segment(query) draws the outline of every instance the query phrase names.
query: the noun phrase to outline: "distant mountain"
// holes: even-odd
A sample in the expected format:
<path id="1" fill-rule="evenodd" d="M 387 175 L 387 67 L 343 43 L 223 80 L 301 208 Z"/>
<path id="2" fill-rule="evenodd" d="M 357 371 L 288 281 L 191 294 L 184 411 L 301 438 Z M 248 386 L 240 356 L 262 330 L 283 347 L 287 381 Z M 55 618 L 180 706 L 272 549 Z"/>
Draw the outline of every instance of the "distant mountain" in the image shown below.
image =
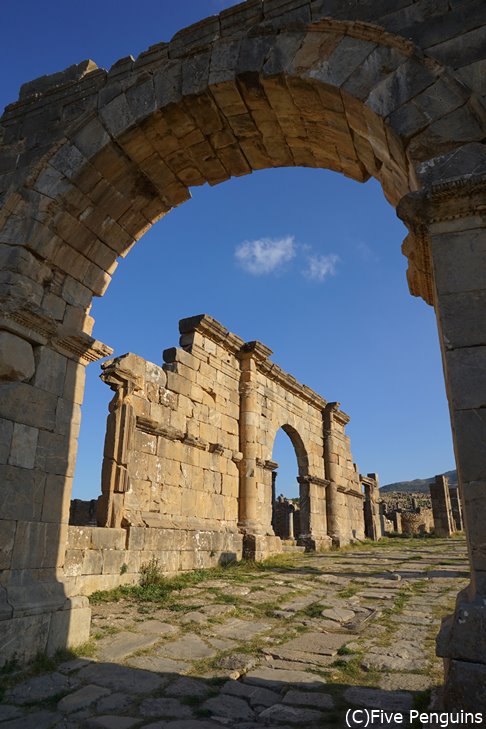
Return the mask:
<path id="1" fill-rule="evenodd" d="M 429 489 L 429 484 L 435 480 L 435 476 L 424 479 L 417 479 L 409 481 L 396 482 L 382 486 L 380 490 L 383 493 L 396 492 L 413 493 L 428 493 Z M 442 475 L 449 477 L 449 485 L 453 486 L 457 485 L 457 470 L 450 470 Z"/>

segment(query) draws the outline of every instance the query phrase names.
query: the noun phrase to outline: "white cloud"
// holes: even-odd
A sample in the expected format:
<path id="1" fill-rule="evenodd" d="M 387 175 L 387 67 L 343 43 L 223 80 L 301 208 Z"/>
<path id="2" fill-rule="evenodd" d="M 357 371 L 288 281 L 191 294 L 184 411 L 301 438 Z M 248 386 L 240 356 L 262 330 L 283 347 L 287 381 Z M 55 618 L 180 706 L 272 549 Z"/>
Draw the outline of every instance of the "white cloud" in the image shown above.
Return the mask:
<path id="1" fill-rule="evenodd" d="M 307 256 L 307 266 L 303 272 L 304 277 L 317 282 L 323 282 L 327 277 L 336 275 L 336 268 L 337 264 L 340 260 L 339 256 L 335 254 L 320 255 L 315 255 Z"/>
<path id="2" fill-rule="evenodd" d="M 296 254 L 296 248 L 293 236 L 287 236 L 283 238 L 263 238 L 251 241 L 245 241 L 236 247 L 235 254 L 235 258 L 244 270 L 253 275 L 262 275 L 274 272 L 281 268 L 288 262 L 294 258 Z"/>

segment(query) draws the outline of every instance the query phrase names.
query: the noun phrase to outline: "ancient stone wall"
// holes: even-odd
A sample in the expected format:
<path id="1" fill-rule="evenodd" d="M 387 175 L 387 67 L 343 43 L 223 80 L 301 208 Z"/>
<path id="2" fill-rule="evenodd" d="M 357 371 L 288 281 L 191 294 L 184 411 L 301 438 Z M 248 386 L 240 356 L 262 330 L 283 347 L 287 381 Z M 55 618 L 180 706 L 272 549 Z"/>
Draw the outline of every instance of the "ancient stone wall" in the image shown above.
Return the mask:
<path id="1" fill-rule="evenodd" d="M 180 321 L 180 347 L 164 350 L 164 366 L 155 365 L 131 353 L 103 363 L 102 378 L 115 393 L 108 416 L 102 475 L 102 492 L 98 506 L 98 526 L 131 529 L 133 527 L 233 535 L 235 543 L 240 540 L 236 553 L 242 553 L 241 540 L 245 538 L 244 556 L 261 558 L 282 549 L 272 526 L 274 503 L 274 473 L 278 465 L 271 460 L 276 433 L 281 427 L 289 435 L 295 450 L 300 490 L 299 533 L 292 536 L 309 549 L 329 547 L 333 539 L 341 544 L 364 536 L 363 499 L 345 428 L 350 418 L 339 409 L 338 403 L 327 404 L 325 400 L 268 359 L 272 351 L 259 342 L 246 343 L 206 314 Z M 177 571 L 176 557 L 171 558 L 167 572 Z M 329 534 L 329 518 L 337 531 Z M 195 556 L 192 566 L 200 566 Z"/>
<path id="2" fill-rule="evenodd" d="M 66 589 L 68 595 L 89 595 L 98 590 L 108 590 L 122 585 L 138 583 L 143 566 L 153 562 L 163 575 L 172 576 L 181 572 L 225 564 L 242 558 L 242 538 L 240 534 L 229 532 L 203 531 L 198 529 L 129 527 L 125 528 L 110 528 L 69 526 L 65 561 Z"/>

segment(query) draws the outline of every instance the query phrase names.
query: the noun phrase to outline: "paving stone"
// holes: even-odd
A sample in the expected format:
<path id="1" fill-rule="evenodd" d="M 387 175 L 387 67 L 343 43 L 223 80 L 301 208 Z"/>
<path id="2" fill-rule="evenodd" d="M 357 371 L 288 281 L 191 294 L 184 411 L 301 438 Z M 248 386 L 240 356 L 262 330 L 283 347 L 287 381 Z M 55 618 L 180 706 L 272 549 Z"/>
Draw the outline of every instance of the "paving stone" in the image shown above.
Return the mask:
<path id="1" fill-rule="evenodd" d="M 166 643 L 158 649 L 158 654 L 166 656 L 175 660 L 180 659 L 193 661 L 214 656 L 217 652 L 217 650 L 207 645 L 202 639 L 195 635 L 185 635 L 177 640 Z"/>
<path id="2" fill-rule="evenodd" d="M 85 726 L 89 729 L 129 729 L 134 726 L 139 724 L 140 720 L 137 716 L 137 718 L 123 716 L 109 715 L 105 715 L 87 720 Z"/>
<path id="3" fill-rule="evenodd" d="M 347 634 L 309 632 L 301 635 L 283 644 L 280 647 L 287 650 L 324 655 L 335 655 L 340 647 L 341 647 L 358 636 Z"/>
<path id="4" fill-rule="evenodd" d="M 171 635 L 177 633 L 178 631 L 177 627 L 171 624 L 157 620 L 149 620 L 136 624 L 133 628 L 135 631 L 148 634 L 155 634 L 161 636 Z"/>
<path id="5" fill-rule="evenodd" d="M 286 693 L 282 701 L 283 704 L 299 706 L 304 706 L 317 709 L 326 710 L 334 709 L 334 701 L 331 695 L 314 691 L 312 692 L 308 692 L 292 689 Z"/>
<path id="6" fill-rule="evenodd" d="M 181 698 L 196 698 L 203 699 L 211 692 L 211 688 L 205 681 L 190 677 L 182 677 L 167 686 L 164 692 L 166 696 Z"/>
<path id="7" fill-rule="evenodd" d="M 139 634 L 128 632 L 124 632 L 113 636 L 108 636 L 97 643 L 97 654 L 102 660 L 115 662 L 123 659 L 136 651 L 146 649 L 158 642 L 159 636 Z"/>
<path id="8" fill-rule="evenodd" d="M 92 661 L 88 659 L 82 658 L 76 658 L 65 662 L 61 664 L 57 667 L 57 672 L 66 674 L 70 674 L 77 671 L 86 666 L 92 663 Z"/>
<path id="9" fill-rule="evenodd" d="M 5 694 L 5 701 L 20 705 L 28 704 L 42 701 L 57 695 L 71 691 L 79 686 L 79 681 L 75 678 L 70 677 L 58 672 L 54 672 L 26 680 L 7 690 Z"/>
<path id="10" fill-rule="evenodd" d="M 11 705 L 4 704 L 0 706 L 0 722 L 2 722 L 22 716 L 23 712 L 19 707 Z"/>
<path id="11" fill-rule="evenodd" d="M 219 637 L 225 637 L 236 640 L 240 642 L 249 640 L 261 633 L 269 629 L 272 626 L 268 623 L 260 621 L 248 621 L 237 618 L 232 618 L 222 625 L 214 626 L 211 628 L 211 632 Z"/>
<path id="12" fill-rule="evenodd" d="M 102 714 L 107 714 L 115 712 L 123 712 L 133 705 L 134 701 L 130 694 L 124 693 L 114 693 L 101 698 L 96 705 L 96 710 Z"/>
<path id="13" fill-rule="evenodd" d="M 202 705 L 202 710 L 209 710 L 214 716 L 221 717 L 226 717 L 233 720 L 242 719 L 252 719 L 255 715 L 253 711 L 245 700 L 228 694 L 222 693 L 207 700 Z"/>
<path id="14" fill-rule="evenodd" d="M 275 690 L 282 691 L 289 685 L 295 684 L 307 689 L 319 688 L 325 683 L 325 679 L 318 675 L 299 670 L 279 670 L 270 668 L 260 667 L 246 674 L 242 680 L 245 682 Z"/>
<path id="15" fill-rule="evenodd" d="M 222 688 L 222 693 L 226 693 L 235 696 L 245 698 L 253 708 L 258 707 L 268 707 L 280 701 L 280 694 L 274 691 L 249 684 L 246 684 L 240 681 L 231 680 L 226 682 Z"/>
<path id="16" fill-rule="evenodd" d="M 203 625 L 208 623 L 209 618 L 206 614 L 201 611 L 190 611 L 180 616 L 179 621 L 183 625 L 193 623 L 199 625 Z"/>
<path id="17" fill-rule="evenodd" d="M 143 700 L 138 709 L 138 713 L 143 717 L 159 717 L 177 719 L 191 718 L 193 713 L 190 707 L 181 703 L 174 698 L 148 698 Z"/>
<path id="18" fill-rule="evenodd" d="M 388 711 L 406 712 L 413 706 L 413 698 L 411 694 L 403 691 L 386 691 L 364 687 L 357 686 L 348 688 L 344 692 L 343 697 L 349 704 L 371 708 L 378 708 Z"/>
<path id="19" fill-rule="evenodd" d="M 183 674 L 190 670 L 191 664 L 187 662 L 178 661 L 159 655 L 145 655 L 145 656 L 130 657 L 127 662 L 130 666 L 144 670 L 162 674 Z M 169 680 L 167 675 L 165 681 Z"/>
<path id="20" fill-rule="evenodd" d="M 312 709 L 290 706 L 283 704 L 277 704 L 262 711 L 259 716 L 260 720 L 275 722 L 279 723 L 284 721 L 294 724 L 300 724 L 304 726 L 323 721 L 324 715 L 320 712 Z"/>
<path id="21" fill-rule="evenodd" d="M 322 611 L 321 615 L 325 618 L 329 620 L 341 623 L 346 623 L 355 618 L 355 612 L 351 610 L 344 608 L 330 608 Z"/>
<path id="22" fill-rule="evenodd" d="M 46 710 L 41 711 L 37 711 L 21 717 L 6 721 L 2 723 L 2 729 L 50 729 L 55 724 L 56 720 L 60 720 L 62 718 L 59 714 Z"/>
<path id="23" fill-rule="evenodd" d="M 135 695 L 149 693 L 151 693 L 159 689 L 168 682 L 168 678 L 163 678 L 153 673 L 146 670 L 140 670 L 114 664 L 103 664 L 94 663 L 82 669 L 78 675 L 79 679 L 119 691 L 128 692 Z"/>
<path id="24" fill-rule="evenodd" d="M 337 651 L 336 651 L 331 655 L 324 655 L 316 653 L 311 653 L 300 651 L 290 650 L 286 648 L 284 643 L 284 646 L 280 647 L 264 649 L 264 653 L 271 656 L 275 659 L 283 661 L 293 661 L 302 664 L 307 664 L 317 666 L 329 666 L 334 662 Z"/>
<path id="25" fill-rule="evenodd" d="M 85 708 L 111 692 L 106 688 L 91 684 L 82 687 L 73 693 L 70 694 L 61 699 L 57 705 L 58 711 L 69 714 Z"/>
<path id="26" fill-rule="evenodd" d="M 215 648 L 219 651 L 223 651 L 232 649 L 236 647 L 238 643 L 236 640 L 232 640 L 227 638 L 217 638 L 210 636 L 205 636 L 205 639 L 208 644 Z"/>
<path id="27" fill-rule="evenodd" d="M 428 675 L 409 673 L 386 673 L 381 675 L 378 682 L 380 687 L 387 691 L 397 691 L 401 690 L 418 692 L 425 691 L 437 682 Z"/>
<path id="28" fill-rule="evenodd" d="M 231 653 L 233 654 L 221 658 L 218 662 L 218 667 L 225 669 L 231 672 L 244 673 L 251 669 L 258 663 L 258 659 L 250 654 L 238 653 Z"/>

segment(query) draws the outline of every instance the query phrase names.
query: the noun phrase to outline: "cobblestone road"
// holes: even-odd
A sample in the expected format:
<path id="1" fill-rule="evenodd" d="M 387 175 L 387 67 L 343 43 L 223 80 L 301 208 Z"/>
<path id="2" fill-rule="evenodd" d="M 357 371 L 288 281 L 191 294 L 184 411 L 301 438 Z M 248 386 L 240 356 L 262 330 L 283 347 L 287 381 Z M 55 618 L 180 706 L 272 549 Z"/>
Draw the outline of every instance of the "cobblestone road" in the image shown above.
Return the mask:
<path id="1" fill-rule="evenodd" d="M 457 592 L 468 582 L 464 540 L 404 540 L 398 539 L 347 551 L 283 556 L 260 567 L 231 567 L 209 575 L 198 584 L 173 592 L 162 602 L 142 602 L 124 597 L 115 602 L 100 602 L 93 607 L 92 641 L 84 649 L 85 655 L 59 663 L 54 669 L 29 678 L 15 673 L 3 674 L 3 701 L 0 705 L 0 729 L 140 729 L 214 729 L 226 726 L 236 729 L 345 726 L 345 711 L 351 707 L 374 708 L 407 712 L 412 706 L 427 707 L 431 690 L 441 681 L 441 661 L 434 656 L 434 642 L 441 616 L 451 609 Z"/>

